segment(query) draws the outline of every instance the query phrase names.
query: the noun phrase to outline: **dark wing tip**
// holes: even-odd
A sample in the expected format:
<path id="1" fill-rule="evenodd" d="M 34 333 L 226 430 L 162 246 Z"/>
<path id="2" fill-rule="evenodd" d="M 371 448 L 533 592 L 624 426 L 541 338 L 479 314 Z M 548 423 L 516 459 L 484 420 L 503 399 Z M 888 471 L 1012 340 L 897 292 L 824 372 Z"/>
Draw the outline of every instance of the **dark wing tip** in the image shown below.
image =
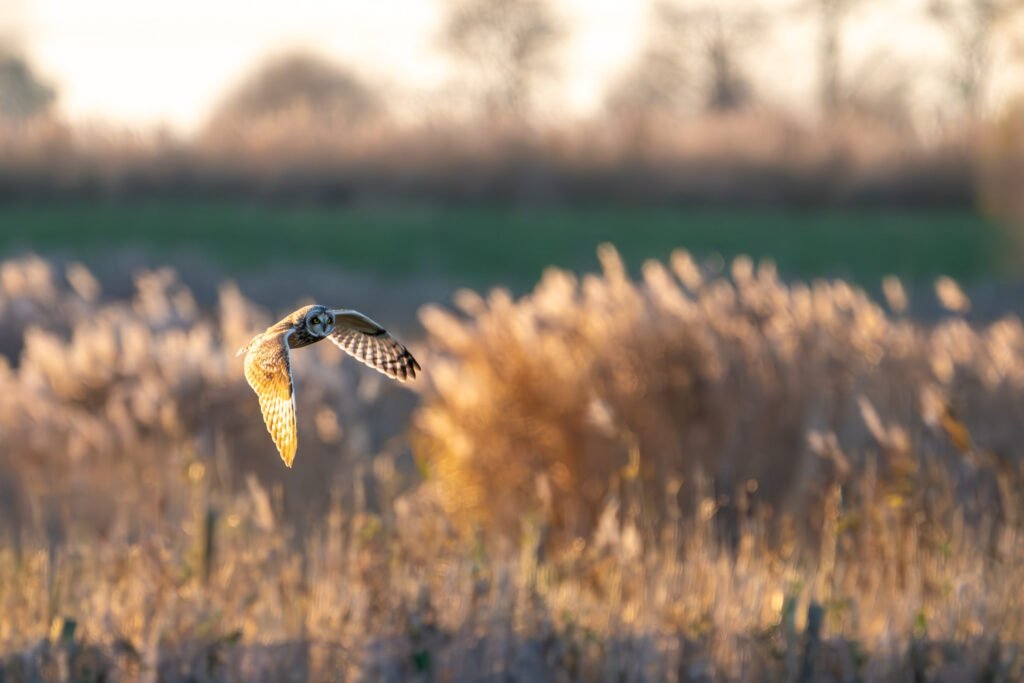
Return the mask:
<path id="1" fill-rule="evenodd" d="M 422 371 L 421 366 L 412 354 L 407 349 L 403 347 L 403 352 L 401 356 L 402 363 L 398 367 L 401 372 L 400 380 L 404 381 L 407 379 L 415 379 L 418 371 Z"/>

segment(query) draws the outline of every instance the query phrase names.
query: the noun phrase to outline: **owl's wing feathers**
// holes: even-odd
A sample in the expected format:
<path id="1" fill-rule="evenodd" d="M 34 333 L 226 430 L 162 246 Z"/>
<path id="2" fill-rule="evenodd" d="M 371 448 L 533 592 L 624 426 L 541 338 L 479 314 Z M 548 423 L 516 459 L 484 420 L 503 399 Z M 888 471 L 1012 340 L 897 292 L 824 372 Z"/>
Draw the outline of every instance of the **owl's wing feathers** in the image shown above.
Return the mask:
<path id="1" fill-rule="evenodd" d="M 334 310 L 334 331 L 328 336 L 334 343 L 354 358 L 388 376 L 403 382 L 416 377 L 416 373 L 421 367 L 405 346 L 392 337 L 383 327 L 363 314 L 353 310 Z"/>
<path id="2" fill-rule="evenodd" d="M 287 340 L 292 330 L 288 330 L 275 334 L 269 334 L 250 345 L 245 358 L 245 375 L 249 384 L 257 394 L 266 426 L 286 466 L 291 467 L 296 453 L 297 443 L 296 413 L 293 384 L 290 365 L 290 353 Z"/>

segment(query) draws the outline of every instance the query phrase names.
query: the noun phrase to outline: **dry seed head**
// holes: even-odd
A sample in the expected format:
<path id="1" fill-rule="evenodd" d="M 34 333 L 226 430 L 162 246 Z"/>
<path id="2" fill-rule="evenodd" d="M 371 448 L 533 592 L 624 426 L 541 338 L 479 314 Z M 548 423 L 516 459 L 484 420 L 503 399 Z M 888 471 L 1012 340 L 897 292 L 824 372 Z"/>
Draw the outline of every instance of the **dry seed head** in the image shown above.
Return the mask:
<path id="1" fill-rule="evenodd" d="M 936 295 L 939 301 L 946 310 L 956 313 L 964 313 L 970 310 L 970 300 L 956 282 L 948 277 L 944 276 L 937 279 L 935 283 L 935 287 Z"/>

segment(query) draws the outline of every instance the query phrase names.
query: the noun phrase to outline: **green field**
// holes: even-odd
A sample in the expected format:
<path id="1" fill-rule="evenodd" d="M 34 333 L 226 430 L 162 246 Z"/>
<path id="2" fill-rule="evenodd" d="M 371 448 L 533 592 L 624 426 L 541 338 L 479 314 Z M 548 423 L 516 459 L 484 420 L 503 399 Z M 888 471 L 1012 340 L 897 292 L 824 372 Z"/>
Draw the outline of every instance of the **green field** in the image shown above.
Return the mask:
<path id="1" fill-rule="evenodd" d="M 614 243 L 632 266 L 648 258 L 664 258 L 675 248 L 687 248 L 698 256 L 747 254 L 775 259 L 784 275 L 797 277 L 844 276 L 867 284 L 890 272 L 915 280 L 925 280 L 941 273 L 972 281 L 1007 272 L 1005 241 L 996 226 L 972 212 L 901 210 L 821 210 L 606 207 L 412 207 L 408 206 L 292 207 L 226 202 L 130 201 L 0 205 L 0 253 L 9 254 L 27 250 L 67 254 L 86 259 L 111 246 L 142 248 L 156 253 L 200 252 L 233 271 L 257 269 L 273 261 L 307 262 L 386 276 L 439 277 L 461 284 L 480 286 L 494 283 L 529 284 L 550 264 L 583 270 L 595 267 L 594 247 L 605 240 Z"/>

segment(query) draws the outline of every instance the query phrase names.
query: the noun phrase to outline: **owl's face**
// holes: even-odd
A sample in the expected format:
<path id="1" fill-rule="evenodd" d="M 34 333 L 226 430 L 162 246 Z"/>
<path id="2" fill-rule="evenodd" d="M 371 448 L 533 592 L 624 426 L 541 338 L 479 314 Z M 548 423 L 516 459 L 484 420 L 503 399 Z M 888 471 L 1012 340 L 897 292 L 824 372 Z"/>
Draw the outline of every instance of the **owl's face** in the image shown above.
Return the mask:
<path id="1" fill-rule="evenodd" d="M 304 325 L 309 334 L 316 338 L 322 338 L 327 336 L 334 330 L 334 317 L 330 310 L 322 306 L 315 306 L 307 314 L 304 320 Z"/>

